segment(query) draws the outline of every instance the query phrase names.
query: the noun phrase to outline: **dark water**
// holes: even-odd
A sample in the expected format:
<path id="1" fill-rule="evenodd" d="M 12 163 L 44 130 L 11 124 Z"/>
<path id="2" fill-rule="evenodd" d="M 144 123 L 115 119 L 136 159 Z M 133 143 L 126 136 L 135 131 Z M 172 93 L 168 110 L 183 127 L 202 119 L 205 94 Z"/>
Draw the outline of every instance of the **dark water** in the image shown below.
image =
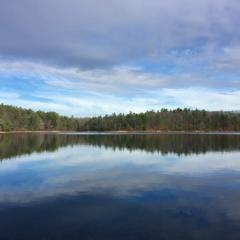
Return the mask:
<path id="1" fill-rule="evenodd" d="M 1 134 L 0 139 L 0 240 L 7 240 L 46 240 L 50 239 L 83 240 L 107 239 L 118 240 L 149 240 L 153 239 L 180 240 L 196 239 L 203 240 L 240 239 L 240 135 L 168 134 L 103 135 L 47 134 Z"/>

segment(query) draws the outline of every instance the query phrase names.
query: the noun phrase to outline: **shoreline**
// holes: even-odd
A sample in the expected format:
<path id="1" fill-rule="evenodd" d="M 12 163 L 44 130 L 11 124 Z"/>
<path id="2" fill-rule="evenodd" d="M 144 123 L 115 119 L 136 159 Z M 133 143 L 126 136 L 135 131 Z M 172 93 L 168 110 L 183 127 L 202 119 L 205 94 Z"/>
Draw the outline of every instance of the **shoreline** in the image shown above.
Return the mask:
<path id="1" fill-rule="evenodd" d="M 25 130 L 18 130 L 20 131 L 15 130 L 13 131 L 0 131 L 0 134 L 13 133 L 59 133 L 64 131 L 56 131 L 58 130 L 50 131 L 44 131 L 38 130 L 40 131 Z"/>
<path id="2" fill-rule="evenodd" d="M 224 134 L 222 135 L 233 134 L 240 135 L 240 131 L 203 131 L 199 130 L 191 131 L 169 131 L 163 130 L 147 131 L 71 131 L 51 130 L 39 130 L 35 131 L 31 130 L 22 130 L 16 131 L 18 130 L 14 131 L 0 131 L 0 134 L 13 134 L 30 133 L 49 134 L 70 134 L 75 135 L 73 134 L 80 135 L 100 135 L 119 134 L 168 134 Z"/>

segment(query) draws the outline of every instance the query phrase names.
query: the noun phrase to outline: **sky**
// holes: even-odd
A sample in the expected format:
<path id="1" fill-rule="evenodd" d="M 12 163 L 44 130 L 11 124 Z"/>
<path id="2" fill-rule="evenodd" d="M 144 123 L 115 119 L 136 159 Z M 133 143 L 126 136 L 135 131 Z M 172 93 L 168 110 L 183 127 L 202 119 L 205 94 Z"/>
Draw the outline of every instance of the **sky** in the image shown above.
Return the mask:
<path id="1" fill-rule="evenodd" d="M 43 0 L 39 1 L 25 0 L 0 0 L 0 103 L 15 105 L 36 110 L 53 111 L 69 116 L 73 115 L 82 117 L 115 113 L 139 112 L 164 108 L 174 109 L 180 107 L 196 108 L 210 110 L 240 110 L 240 4 L 239 0 L 122 0 Z"/>

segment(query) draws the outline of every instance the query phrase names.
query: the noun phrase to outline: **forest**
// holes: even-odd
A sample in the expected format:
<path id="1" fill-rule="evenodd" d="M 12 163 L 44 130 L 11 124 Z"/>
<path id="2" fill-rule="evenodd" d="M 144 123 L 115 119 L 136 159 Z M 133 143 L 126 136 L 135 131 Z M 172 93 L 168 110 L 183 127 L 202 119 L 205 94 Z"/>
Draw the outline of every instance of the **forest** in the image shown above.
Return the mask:
<path id="1" fill-rule="evenodd" d="M 64 131 L 73 130 L 79 130 L 85 120 L 85 119 L 70 117 L 62 116 L 55 112 L 34 111 L 30 109 L 25 109 L 8 105 L 0 104 L 0 131 L 21 131 L 28 130 L 32 131 L 43 130 L 49 131 L 54 130 L 66 130 Z"/>
<path id="2" fill-rule="evenodd" d="M 149 111 L 142 113 L 136 113 L 130 112 L 127 114 L 116 114 L 87 118 L 81 118 L 62 116 L 55 112 L 34 111 L 30 109 L 25 109 L 8 105 L 0 104 L 0 131 L 38 131 L 51 131 L 55 130 L 64 131 L 240 131 L 240 112 L 208 111 L 204 110 L 181 109 L 180 108 L 172 110 L 164 109 L 157 111 Z"/>

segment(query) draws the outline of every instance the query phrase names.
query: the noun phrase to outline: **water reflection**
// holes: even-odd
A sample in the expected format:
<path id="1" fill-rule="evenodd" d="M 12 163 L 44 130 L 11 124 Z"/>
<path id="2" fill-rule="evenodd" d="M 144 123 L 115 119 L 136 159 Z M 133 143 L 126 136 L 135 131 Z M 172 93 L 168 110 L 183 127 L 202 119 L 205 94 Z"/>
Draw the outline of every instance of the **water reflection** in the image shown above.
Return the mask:
<path id="1" fill-rule="evenodd" d="M 0 165 L 0 239 L 124 239 L 238 239 L 240 235 L 240 136 L 236 135 L 104 135 L 77 135 L 19 134 L 17 135 L 2 135 L 0 143 L 0 153 L 2 161 Z"/>
<path id="2" fill-rule="evenodd" d="M 34 152 L 54 151 L 61 147 L 79 145 L 89 145 L 114 149 L 125 150 L 141 150 L 154 153 L 157 152 L 162 154 L 175 153 L 179 155 L 198 154 L 205 153 L 209 151 L 233 151 L 240 150 L 240 135 L 238 134 L 233 135 L 229 134 L 100 134 L 41 134 L 0 134 L 0 160 L 24 154 L 30 154 Z"/>

